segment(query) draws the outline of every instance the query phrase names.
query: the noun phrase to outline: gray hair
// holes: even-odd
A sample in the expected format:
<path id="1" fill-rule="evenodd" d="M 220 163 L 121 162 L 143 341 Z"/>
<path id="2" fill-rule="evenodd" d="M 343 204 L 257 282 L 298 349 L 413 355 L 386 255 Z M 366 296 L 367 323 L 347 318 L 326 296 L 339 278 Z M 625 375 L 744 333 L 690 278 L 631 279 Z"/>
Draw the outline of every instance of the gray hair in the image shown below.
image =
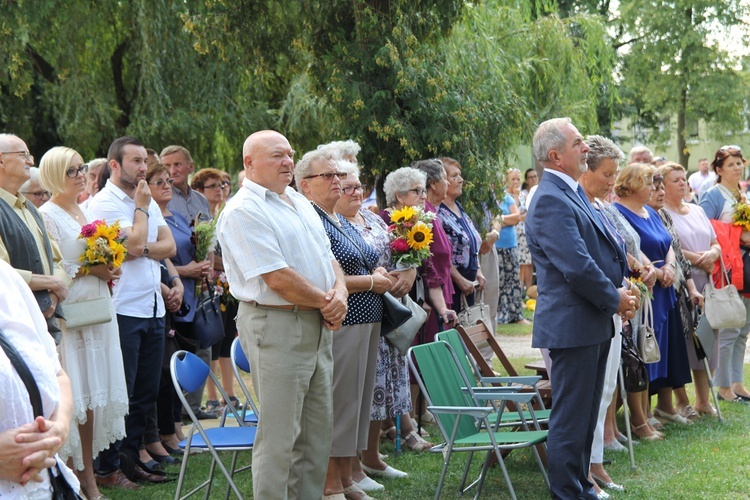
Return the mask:
<path id="1" fill-rule="evenodd" d="M 653 160 L 653 153 L 648 147 L 644 146 L 635 146 L 629 151 L 628 158 L 628 164 L 633 163 L 633 159 L 635 155 L 642 153 L 648 153 L 650 158 L 649 163 Z"/>
<path id="2" fill-rule="evenodd" d="M 388 174 L 385 180 L 383 187 L 386 197 L 386 202 L 388 206 L 393 206 L 397 201 L 396 195 L 406 193 L 415 184 L 419 184 L 426 187 L 427 177 L 423 171 L 410 167 L 403 167 Z"/>
<path id="3" fill-rule="evenodd" d="M 39 181 L 40 176 L 40 172 L 39 168 L 35 167 L 30 167 L 29 171 L 30 175 L 29 179 L 20 186 L 17 192 L 24 192 L 28 190 L 33 182 L 35 182 L 40 185 L 41 185 Z M 43 189 L 47 189 L 46 187 Z"/>
<path id="4" fill-rule="evenodd" d="M 571 124 L 572 120 L 566 116 L 562 118 L 554 118 L 541 123 L 535 132 L 533 138 L 533 148 L 534 156 L 538 162 L 542 163 L 549 160 L 549 154 L 553 149 L 558 150 L 564 147 L 566 139 L 560 128 L 565 124 Z"/>
<path id="5" fill-rule="evenodd" d="M 339 161 L 341 157 L 329 150 L 321 149 L 317 149 L 308 152 L 296 163 L 294 170 L 294 177 L 298 190 L 302 180 L 312 172 L 313 165 L 320 162 Z"/>
<path id="6" fill-rule="evenodd" d="M 618 146 L 614 142 L 609 139 L 599 135 L 588 135 L 585 142 L 590 149 L 587 155 L 587 161 L 588 169 L 592 172 L 596 170 L 601 162 L 606 159 L 612 159 L 619 163 L 624 158 L 624 154 Z"/>
<path id="7" fill-rule="evenodd" d="M 428 188 L 437 182 L 441 181 L 442 177 L 445 173 L 445 170 L 441 160 L 437 159 L 429 159 L 427 160 L 422 160 L 416 161 L 411 164 L 411 168 L 417 169 L 423 172 L 426 176 L 426 187 Z"/>
<path id="8" fill-rule="evenodd" d="M 360 170 L 357 164 L 340 158 L 341 159 L 336 160 L 336 165 L 337 171 L 342 172 L 357 178 L 358 181 L 359 179 Z"/>
<path id="9" fill-rule="evenodd" d="M 356 158 L 361 150 L 360 144 L 352 140 L 347 140 L 345 141 L 335 141 L 325 144 L 317 146 L 317 150 L 330 152 L 343 158 L 350 157 Z"/>

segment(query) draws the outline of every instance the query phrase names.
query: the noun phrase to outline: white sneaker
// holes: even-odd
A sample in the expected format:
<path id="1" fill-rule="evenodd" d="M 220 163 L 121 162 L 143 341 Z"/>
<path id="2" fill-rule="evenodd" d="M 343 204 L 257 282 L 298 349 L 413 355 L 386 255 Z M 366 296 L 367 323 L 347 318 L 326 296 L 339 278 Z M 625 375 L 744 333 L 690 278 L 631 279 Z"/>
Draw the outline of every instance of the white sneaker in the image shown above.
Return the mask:
<path id="1" fill-rule="evenodd" d="M 358 482 L 357 481 L 353 481 L 359 488 L 366 492 L 371 491 L 382 491 L 385 489 L 383 485 L 375 481 L 369 477 L 365 477 L 364 479 Z"/>
<path id="2" fill-rule="evenodd" d="M 383 477 L 391 479 L 399 478 L 408 477 L 408 474 L 402 471 L 397 470 L 390 466 L 388 466 L 383 470 L 381 470 L 370 468 L 360 463 L 363 471 L 370 476 L 375 477 Z"/>

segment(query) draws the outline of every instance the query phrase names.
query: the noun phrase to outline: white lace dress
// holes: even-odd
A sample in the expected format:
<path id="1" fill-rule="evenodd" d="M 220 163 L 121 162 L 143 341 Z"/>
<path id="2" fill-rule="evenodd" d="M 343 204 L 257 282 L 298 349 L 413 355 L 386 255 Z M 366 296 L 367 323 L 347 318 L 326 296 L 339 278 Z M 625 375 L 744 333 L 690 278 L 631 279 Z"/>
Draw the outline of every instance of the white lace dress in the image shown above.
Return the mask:
<path id="1" fill-rule="evenodd" d="M 112 443 L 125 435 L 124 417 L 128 411 L 128 396 L 115 309 L 109 300 L 112 317 L 112 322 L 64 332 L 58 349 L 63 367 L 70 379 L 73 393 L 74 409 L 69 438 L 59 454 L 65 460 L 72 456 L 75 469 L 82 470 L 83 466 L 80 437 L 77 425 L 87 422 L 86 410 L 92 410 L 94 419 L 93 434 L 93 457 Z M 59 245 L 64 259 L 64 269 L 73 278 L 80 268 L 79 257 L 84 253 L 85 241 L 77 239 L 82 225 L 56 204 L 49 202 L 40 207 L 40 211 L 49 234 Z M 62 304 L 64 310 L 65 304 L 85 299 L 110 296 L 107 283 L 94 276 L 82 276 L 74 279 L 67 298 Z M 90 213 L 83 210 L 88 223 L 94 220 Z"/>

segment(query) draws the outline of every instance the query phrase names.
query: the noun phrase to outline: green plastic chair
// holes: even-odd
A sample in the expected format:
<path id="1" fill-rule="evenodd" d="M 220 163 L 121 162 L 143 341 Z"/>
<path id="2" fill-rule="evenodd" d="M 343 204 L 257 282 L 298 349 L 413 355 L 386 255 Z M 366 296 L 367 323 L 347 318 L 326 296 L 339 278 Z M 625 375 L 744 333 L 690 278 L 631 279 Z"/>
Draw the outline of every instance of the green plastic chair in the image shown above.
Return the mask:
<path id="1" fill-rule="evenodd" d="M 534 454 L 547 488 L 549 484 L 544 465 L 535 446 L 546 442 L 547 430 L 498 431 L 498 423 L 490 424 L 488 416 L 496 411 L 492 406 L 484 406 L 485 401 L 496 401 L 497 412 L 501 417 L 506 408 L 506 402 L 512 401 L 517 405 L 529 403 L 534 397 L 534 393 L 519 393 L 517 387 L 498 387 L 484 388 L 479 392 L 474 392 L 473 385 L 459 368 L 460 361 L 448 343 L 440 341 L 409 348 L 408 363 L 428 403 L 428 408 L 435 417 L 437 425 L 445 440 L 444 444 L 433 447 L 430 451 L 444 453 L 444 462 L 434 499 L 439 499 L 453 452 L 464 452 L 468 454 L 459 490 L 460 495 L 474 487 L 477 487 L 475 499 L 480 495 L 493 453 L 501 469 L 512 498 L 516 498 L 512 483 L 504 463 L 503 452 L 523 448 L 531 448 Z M 466 487 L 466 483 L 474 452 L 487 452 L 479 477 Z M 519 411 L 516 418 L 523 422 L 530 420 L 531 426 L 538 427 L 533 408 L 529 408 L 531 419 L 527 419 Z"/>
<path id="2" fill-rule="evenodd" d="M 549 420 L 550 410 L 545 409 L 543 400 L 537 388 L 537 384 L 541 377 L 537 376 L 511 376 L 483 377 L 467 346 L 456 329 L 451 329 L 436 334 L 436 340 L 447 342 L 456 354 L 460 368 L 466 377 L 473 385 L 476 391 L 481 391 L 485 387 L 494 386 L 516 386 L 519 392 L 525 392 L 530 390 L 535 393 L 535 399 L 540 409 L 533 412 L 539 424 L 547 424 Z M 501 425 L 506 426 L 520 423 L 516 412 L 504 412 L 501 416 Z M 488 416 L 489 422 L 495 424 L 498 413 L 493 413 Z M 522 413 L 527 421 L 531 418 L 531 412 L 527 410 Z M 496 406 L 490 401 L 493 408 L 497 411 Z"/>

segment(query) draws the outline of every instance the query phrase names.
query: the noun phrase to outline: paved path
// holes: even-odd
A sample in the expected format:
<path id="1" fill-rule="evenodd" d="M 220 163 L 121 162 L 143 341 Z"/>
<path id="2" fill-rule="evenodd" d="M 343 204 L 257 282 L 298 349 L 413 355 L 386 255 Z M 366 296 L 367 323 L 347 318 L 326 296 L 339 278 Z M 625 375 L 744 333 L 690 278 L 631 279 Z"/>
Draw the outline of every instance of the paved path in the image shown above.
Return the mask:
<path id="1" fill-rule="evenodd" d="M 531 334 L 522 336 L 516 335 L 511 336 L 499 334 L 496 337 L 498 343 L 503 349 L 506 354 L 509 358 L 520 357 L 538 359 L 543 359 L 539 350 L 531 347 Z M 745 351 L 745 364 L 750 364 L 750 348 Z"/>

